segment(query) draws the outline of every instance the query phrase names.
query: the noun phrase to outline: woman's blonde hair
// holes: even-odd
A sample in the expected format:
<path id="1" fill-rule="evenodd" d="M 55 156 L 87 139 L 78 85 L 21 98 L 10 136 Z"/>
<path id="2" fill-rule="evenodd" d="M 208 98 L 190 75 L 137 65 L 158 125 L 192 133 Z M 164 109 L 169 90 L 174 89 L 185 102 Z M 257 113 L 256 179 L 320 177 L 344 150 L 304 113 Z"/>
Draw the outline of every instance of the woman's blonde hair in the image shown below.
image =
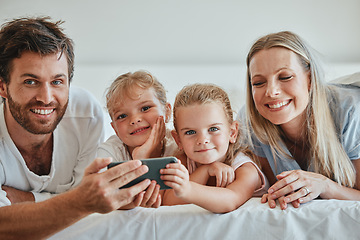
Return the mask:
<path id="1" fill-rule="evenodd" d="M 115 106 L 120 103 L 121 105 L 122 100 L 125 96 L 131 99 L 137 99 L 138 95 L 134 94 L 136 86 L 143 89 L 147 89 L 152 87 L 155 91 L 156 96 L 165 109 L 167 102 L 166 92 L 164 86 L 152 75 L 148 72 L 140 70 L 142 71 L 137 71 L 133 73 L 129 72 L 125 74 L 121 75 L 115 79 L 107 91 L 106 98 L 107 108 L 110 115 L 112 117 Z"/>
<path id="2" fill-rule="evenodd" d="M 176 96 L 173 108 L 173 121 L 175 130 L 177 131 L 177 111 L 179 107 L 184 107 L 191 106 L 197 104 L 218 103 L 222 105 L 225 114 L 229 124 L 232 124 L 234 120 L 233 117 L 233 112 L 228 95 L 223 89 L 215 85 L 211 84 L 193 84 L 184 87 Z M 251 157 L 251 153 L 246 146 L 242 145 L 240 140 L 240 131 L 238 131 L 237 137 L 235 143 L 229 143 L 229 145 L 224 163 L 231 165 L 234 158 L 239 151 L 243 152 Z"/>
<path id="3" fill-rule="evenodd" d="M 311 48 L 300 37 L 293 33 L 288 31 L 284 31 L 267 35 L 259 39 L 254 43 L 249 52 L 247 58 L 247 90 L 246 105 L 247 125 L 251 127 L 255 134 L 262 143 L 270 145 L 274 157 L 280 155 L 291 158 L 281 146 L 281 143 L 285 144 L 283 140 L 286 136 L 279 126 L 275 125 L 260 115 L 256 108 L 253 100 L 249 65 L 252 58 L 256 53 L 264 49 L 269 49 L 275 47 L 282 47 L 287 49 L 296 53 L 305 71 L 310 73 L 311 84 L 309 94 L 309 103 L 306 109 L 307 118 L 305 123 L 309 145 L 310 146 L 309 157 L 313 156 L 313 163 L 314 171 L 334 180 L 340 184 L 347 186 L 353 187 L 355 183 L 355 170 L 341 143 L 335 129 L 335 125 L 330 110 L 327 95 L 329 88 L 323 82 L 324 75 L 321 68 L 312 52 Z M 250 127 L 248 134 L 250 137 Z"/>

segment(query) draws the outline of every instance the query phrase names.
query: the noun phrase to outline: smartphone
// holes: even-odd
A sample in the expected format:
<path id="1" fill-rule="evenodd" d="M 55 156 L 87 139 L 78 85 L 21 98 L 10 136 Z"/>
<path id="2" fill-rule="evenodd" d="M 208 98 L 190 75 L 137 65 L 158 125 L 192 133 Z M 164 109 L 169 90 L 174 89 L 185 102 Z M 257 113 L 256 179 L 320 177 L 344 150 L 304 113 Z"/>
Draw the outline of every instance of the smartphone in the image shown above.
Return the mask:
<path id="1" fill-rule="evenodd" d="M 174 157 L 164 157 L 160 158 L 154 158 L 141 160 L 142 164 L 148 166 L 149 170 L 148 172 L 125 185 L 120 188 L 128 188 L 146 179 L 155 180 L 160 186 L 160 190 L 169 189 L 170 189 L 170 187 L 164 184 L 164 183 L 160 178 L 160 169 L 166 168 L 166 165 L 170 163 L 176 163 L 179 161 Z M 111 162 L 107 167 L 108 169 L 124 162 Z"/>

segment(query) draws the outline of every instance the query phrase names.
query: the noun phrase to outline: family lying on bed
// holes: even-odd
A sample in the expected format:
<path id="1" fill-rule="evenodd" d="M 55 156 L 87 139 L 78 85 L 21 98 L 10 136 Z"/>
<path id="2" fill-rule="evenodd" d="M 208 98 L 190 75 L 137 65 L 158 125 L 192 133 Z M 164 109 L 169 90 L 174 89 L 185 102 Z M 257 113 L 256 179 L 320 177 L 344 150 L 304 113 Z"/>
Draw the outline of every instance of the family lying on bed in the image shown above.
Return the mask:
<path id="1" fill-rule="evenodd" d="M 359 200 L 360 172 L 360 88 L 352 85 L 335 85 L 325 84 L 321 69 L 310 48 L 299 36 L 290 32 L 281 32 L 267 35 L 257 40 L 251 48 L 247 57 L 247 87 L 246 106 L 238 114 L 235 122 L 228 95 L 221 87 L 210 84 L 195 84 L 186 86 L 177 94 L 173 108 L 174 130 L 166 128 L 166 123 L 171 119 L 171 105 L 167 102 L 165 89 L 150 73 L 142 71 L 121 75 L 113 83 L 107 93 L 107 108 L 112 120 L 111 124 L 116 134 L 104 142 L 103 118 L 101 109 L 92 96 L 80 89 L 70 88 L 74 67 L 73 42 L 63 33 L 59 22 L 53 23 L 47 18 L 30 19 L 17 19 L 3 25 L 0 34 L 0 93 L 3 99 L 0 111 L 0 234 L 1 238 L 13 238 L 26 237 L 41 238 L 49 236 L 94 212 L 105 213 L 118 209 L 130 209 L 138 206 L 147 207 L 192 203 L 214 212 L 220 213 L 233 211 L 253 196 L 262 196 L 261 201 L 274 209 L 277 200 L 283 210 L 290 204 L 296 207 L 315 198 Z M 169 164 L 161 172 L 163 182 L 173 189 L 160 190 L 158 184 L 147 179 L 129 188 L 118 189 L 149 170 L 138 159 L 175 156 L 181 161 Z M 108 170 L 102 171 L 112 160 L 126 162 Z"/>

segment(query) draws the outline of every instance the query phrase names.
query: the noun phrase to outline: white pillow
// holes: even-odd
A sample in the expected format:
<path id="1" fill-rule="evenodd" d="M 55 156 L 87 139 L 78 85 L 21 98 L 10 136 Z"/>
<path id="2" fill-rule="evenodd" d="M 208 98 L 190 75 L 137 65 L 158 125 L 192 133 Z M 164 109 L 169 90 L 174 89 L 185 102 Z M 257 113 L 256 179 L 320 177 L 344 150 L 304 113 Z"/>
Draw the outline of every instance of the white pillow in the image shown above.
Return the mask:
<path id="1" fill-rule="evenodd" d="M 331 83 L 335 83 L 348 84 L 355 85 L 360 87 L 360 72 L 356 72 L 356 73 L 351 74 L 337 78 L 331 81 Z"/>

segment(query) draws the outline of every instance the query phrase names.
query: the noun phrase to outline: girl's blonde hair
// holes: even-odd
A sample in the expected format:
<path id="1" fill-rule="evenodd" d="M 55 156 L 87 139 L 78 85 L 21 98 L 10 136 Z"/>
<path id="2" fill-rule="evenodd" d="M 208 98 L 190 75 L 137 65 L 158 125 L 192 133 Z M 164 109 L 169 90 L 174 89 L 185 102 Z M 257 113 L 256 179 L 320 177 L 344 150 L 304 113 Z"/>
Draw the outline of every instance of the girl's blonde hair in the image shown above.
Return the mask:
<path id="1" fill-rule="evenodd" d="M 275 47 L 282 47 L 287 49 L 296 53 L 306 73 L 310 71 L 311 85 L 309 93 L 309 103 L 306 109 L 307 118 L 305 123 L 309 145 L 310 146 L 309 157 L 313 156 L 313 163 L 314 171 L 334 180 L 340 184 L 347 186 L 353 187 L 355 183 L 355 171 L 353 166 L 343 147 L 340 142 L 330 110 L 327 94 L 330 89 L 323 82 L 324 75 L 320 66 L 317 62 L 310 47 L 298 36 L 291 32 L 285 31 L 267 35 L 259 39 L 254 43 L 249 52 L 247 58 L 247 94 L 246 105 L 247 125 L 252 127 L 255 134 L 262 143 L 270 145 L 274 157 L 280 155 L 291 158 L 281 146 L 281 142 L 285 146 L 283 139 L 286 137 L 280 127 L 272 123 L 260 115 L 256 108 L 253 100 L 249 65 L 252 58 L 256 53 L 264 49 L 269 49 Z M 250 141 L 250 127 L 248 133 Z"/>
<path id="2" fill-rule="evenodd" d="M 173 108 L 173 121 L 175 130 L 177 131 L 177 111 L 179 107 L 184 107 L 191 106 L 196 104 L 219 103 L 223 106 L 224 112 L 229 124 L 232 124 L 234 120 L 233 117 L 233 112 L 228 95 L 223 89 L 215 85 L 211 84 L 193 84 L 184 87 L 176 96 Z M 237 153 L 240 151 L 244 152 L 246 154 L 251 156 L 251 153 L 246 146 L 241 145 L 240 136 L 240 131 L 238 131 L 237 138 L 235 143 L 229 143 L 229 147 L 227 151 L 226 156 L 224 163 L 231 165 L 232 162 Z"/>
<path id="3" fill-rule="evenodd" d="M 138 96 L 134 94 L 136 86 L 143 89 L 154 88 L 156 96 L 165 109 L 167 103 L 166 92 L 164 86 L 152 75 L 148 72 L 144 71 L 137 71 L 133 73 L 129 72 L 125 74 L 121 75 L 115 79 L 109 88 L 108 88 L 106 96 L 107 108 L 110 115 L 112 117 L 115 106 L 120 103 L 121 104 L 125 96 L 135 100 Z"/>

